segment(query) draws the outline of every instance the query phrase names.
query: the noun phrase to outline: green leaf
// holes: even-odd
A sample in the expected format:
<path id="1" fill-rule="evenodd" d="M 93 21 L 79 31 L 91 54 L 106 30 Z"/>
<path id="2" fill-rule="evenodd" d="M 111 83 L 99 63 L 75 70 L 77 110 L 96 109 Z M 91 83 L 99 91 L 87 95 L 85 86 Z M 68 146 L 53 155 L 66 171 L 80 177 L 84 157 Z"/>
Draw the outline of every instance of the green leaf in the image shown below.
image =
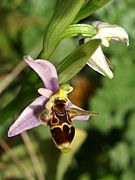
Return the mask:
<path id="1" fill-rule="evenodd" d="M 59 77 L 59 81 L 60 83 L 64 83 L 71 79 L 74 76 L 84 67 L 87 62 L 99 45 L 101 41 L 99 40 L 92 40 L 80 46 L 69 55 L 59 64 L 57 68 L 58 70 Z"/>
<path id="2" fill-rule="evenodd" d="M 60 37 L 60 39 L 63 39 L 68 38 L 74 36 L 80 35 L 85 36 L 89 36 L 89 37 L 93 36 L 97 33 L 96 29 L 92 26 L 85 24 L 72 24 L 74 25 L 70 25 Z"/>
<path id="3" fill-rule="evenodd" d="M 86 0 L 68 0 L 64 0 L 57 6 L 56 11 L 53 16 L 47 29 L 47 32 L 44 41 L 42 52 L 41 51 L 40 57 L 47 59 L 50 57 L 56 47 L 59 43 L 60 41 L 59 37 L 65 30 L 73 21 L 79 11 Z"/>
<path id="4" fill-rule="evenodd" d="M 102 7 L 110 1 L 111 0 L 92 0 L 88 1 L 88 2 L 79 12 L 74 21 L 74 23 L 76 23 L 85 18 L 89 16 L 94 13 L 94 12 Z"/>

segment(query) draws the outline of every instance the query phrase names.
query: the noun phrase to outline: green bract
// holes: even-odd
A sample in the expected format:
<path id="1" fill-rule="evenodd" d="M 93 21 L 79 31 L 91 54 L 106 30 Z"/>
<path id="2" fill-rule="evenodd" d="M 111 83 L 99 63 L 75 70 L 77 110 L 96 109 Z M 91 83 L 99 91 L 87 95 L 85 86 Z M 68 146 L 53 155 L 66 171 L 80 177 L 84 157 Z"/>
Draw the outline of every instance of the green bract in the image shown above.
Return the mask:
<path id="1" fill-rule="evenodd" d="M 97 31 L 95 30 L 97 29 L 92 26 L 87 24 L 72 24 L 74 25 L 70 25 L 60 37 L 61 40 L 67 38 L 74 36 L 80 35 L 90 37 L 96 35 Z"/>
<path id="2" fill-rule="evenodd" d="M 62 83 L 66 82 L 72 78 L 74 76 L 84 67 L 88 60 L 92 55 L 99 45 L 101 41 L 99 40 L 92 40 L 80 46 L 74 51 L 69 55 L 61 62 L 57 68 L 58 70 L 59 75 L 59 79 L 60 83 Z"/>
<path id="3" fill-rule="evenodd" d="M 79 11 L 85 2 L 85 0 L 68 0 L 63 0 L 58 6 L 54 14 L 54 15 L 51 20 L 46 32 L 44 41 L 43 45 L 43 49 L 40 56 L 43 58 L 48 59 L 51 55 L 56 47 L 60 41 L 60 36 L 73 21 Z"/>
<path id="4" fill-rule="evenodd" d="M 76 23 L 85 18 L 93 14 L 94 12 L 102 7 L 110 1 L 111 0 L 92 0 L 88 1 L 86 5 L 80 10 L 76 17 L 74 21 L 74 23 Z"/>

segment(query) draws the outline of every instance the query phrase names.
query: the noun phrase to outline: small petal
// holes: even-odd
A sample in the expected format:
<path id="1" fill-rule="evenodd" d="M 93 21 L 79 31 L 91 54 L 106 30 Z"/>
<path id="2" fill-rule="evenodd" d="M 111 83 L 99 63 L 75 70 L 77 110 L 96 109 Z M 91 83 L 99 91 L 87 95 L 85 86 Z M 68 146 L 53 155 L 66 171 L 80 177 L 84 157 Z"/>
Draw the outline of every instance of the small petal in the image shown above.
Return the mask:
<path id="1" fill-rule="evenodd" d="M 67 110 L 69 110 L 69 114 L 72 116 L 73 114 L 73 117 L 71 117 L 73 121 L 74 120 L 87 120 L 92 116 L 99 115 L 97 114 L 99 113 L 95 112 L 86 111 L 77 106 L 71 103 L 73 102 L 69 101 L 68 105 Z"/>
<path id="2" fill-rule="evenodd" d="M 42 112 L 44 109 L 44 105 L 46 101 L 46 100 L 47 99 L 42 96 L 39 97 L 28 106 L 27 106 L 18 118 L 10 128 L 8 132 L 8 135 L 9 137 L 17 135 L 27 130 L 35 127 L 41 124 L 41 122 L 38 118 L 38 117 Z"/>
<path id="3" fill-rule="evenodd" d="M 38 91 L 38 93 L 48 99 L 50 98 L 53 93 L 52 90 L 47 89 L 43 88 L 39 88 Z"/>
<path id="4" fill-rule="evenodd" d="M 126 44 L 127 45 L 129 45 L 129 40 L 128 35 L 124 28 L 120 27 L 121 26 L 113 25 L 108 23 L 96 21 L 96 22 L 93 23 L 93 25 L 96 29 L 97 28 L 98 33 L 92 38 L 95 39 L 102 39 L 102 44 L 107 47 L 110 45 L 106 42 L 108 41 L 112 40 L 111 39 L 120 41 Z"/>
<path id="5" fill-rule="evenodd" d="M 59 88 L 58 77 L 55 67 L 48 61 L 40 59 L 36 59 L 35 61 L 29 56 L 24 56 L 24 59 L 27 64 L 38 74 L 43 81 L 44 84 L 46 88 L 52 90 L 54 92 L 56 92 Z"/>
<path id="6" fill-rule="evenodd" d="M 89 60 L 87 64 L 93 69 L 98 72 L 105 76 L 106 76 L 111 79 L 113 78 L 113 74 L 109 67 L 109 66 L 104 55 L 100 46 L 99 46 L 95 52 L 94 53 Z"/>

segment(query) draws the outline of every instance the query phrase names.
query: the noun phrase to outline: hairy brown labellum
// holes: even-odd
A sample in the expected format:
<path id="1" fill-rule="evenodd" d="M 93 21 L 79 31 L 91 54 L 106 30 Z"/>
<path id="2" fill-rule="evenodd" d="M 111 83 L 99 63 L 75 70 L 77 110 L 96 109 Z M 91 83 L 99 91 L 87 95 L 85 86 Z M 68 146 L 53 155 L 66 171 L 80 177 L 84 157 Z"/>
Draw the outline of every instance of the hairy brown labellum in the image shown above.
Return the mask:
<path id="1" fill-rule="evenodd" d="M 39 117 L 43 124 L 47 124 L 50 128 L 51 134 L 52 134 L 52 138 L 56 146 L 63 152 L 67 152 L 70 150 L 70 146 L 73 139 L 75 135 L 75 127 L 73 126 L 72 119 L 74 119 L 74 117 L 81 116 L 86 116 L 87 118 L 91 116 L 97 115 L 99 113 L 87 111 L 73 107 L 68 108 L 68 105 L 69 101 L 65 99 L 63 100 L 55 98 L 53 102 L 50 110 L 45 109 Z"/>
<path id="2" fill-rule="evenodd" d="M 62 151 L 66 152 L 70 150 L 70 147 L 69 147 L 74 137 L 75 133 L 75 129 L 72 122 L 67 110 L 66 109 L 66 101 L 64 100 L 56 100 L 55 99 L 54 104 L 52 108 L 52 112 L 51 115 L 52 117 L 49 122 L 50 129 L 54 142 L 58 148 Z"/>

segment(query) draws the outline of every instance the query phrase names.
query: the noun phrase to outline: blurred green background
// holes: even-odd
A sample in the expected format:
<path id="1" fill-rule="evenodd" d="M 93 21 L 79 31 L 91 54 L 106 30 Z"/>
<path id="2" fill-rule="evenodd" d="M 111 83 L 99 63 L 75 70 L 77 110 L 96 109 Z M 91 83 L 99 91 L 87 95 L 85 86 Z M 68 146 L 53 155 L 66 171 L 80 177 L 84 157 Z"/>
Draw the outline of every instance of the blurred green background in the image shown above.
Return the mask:
<path id="1" fill-rule="evenodd" d="M 71 100 L 76 104 L 83 108 L 99 112 L 99 116 L 94 118 L 86 122 L 74 122 L 77 129 L 76 136 L 73 145 L 73 150 L 68 154 L 61 154 L 55 147 L 52 141 L 48 127 L 40 126 L 29 131 L 24 135 L 11 138 L 6 137 L 8 129 L 25 106 L 31 102 L 37 95 L 37 88 L 42 87 L 42 83 L 37 77 L 35 73 L 28 74 L 29 69 L 22 62 L 23 55 L 27 54 L 36 57 L 41 49 L 44 32 L 53 13 L 57 2 L 56 0 L 0 0 L 0 93 L 0 158 L 0 179 L 28 179 L 33 179 L 62 180 L 130 180 L 135 180 L 135 54 L 134 50 L 135 36 L 135 1 L 133 0 L 113 0 L 104 7 L 99 10 L 93 15 L 79 23 L 87 23 L 91 24 L 92 21 L 97 20 L 119 25 L 126 29 L 129 35 L 131 45 L 127 47 L 119 42 L 111 42 L 110 48 L 104 48 L 104 52 L 113 65 L 114 77 L 112 80 L 107 79 L 86 66 L 82 70 L 70 83 L 75 87 L 75 91 L 70 96 Z M 51 58 L 54 59 L 56 64 L 67 55 L 73 51 L 78 44 L 78 38 L 70 38 L 61 42 Z M 33 165 L 32 160 L 35 155 L 38 159 L 38 163 Z M 24 82 L 26 84 L 25 88 L 20 93 L 19 91 Z M 31 151 L 35 151 L 33 157 L 29 155 Z M 31 177 L 26 178 L 27 170 Z M 22 164 L 27 168 L 23 170 Z M 13 76 L 12 82 L 8 81 Z M 19 97 L 14 100 L 17 95 Z M 15 74 L 17 70 L 18 74 Z"/>

